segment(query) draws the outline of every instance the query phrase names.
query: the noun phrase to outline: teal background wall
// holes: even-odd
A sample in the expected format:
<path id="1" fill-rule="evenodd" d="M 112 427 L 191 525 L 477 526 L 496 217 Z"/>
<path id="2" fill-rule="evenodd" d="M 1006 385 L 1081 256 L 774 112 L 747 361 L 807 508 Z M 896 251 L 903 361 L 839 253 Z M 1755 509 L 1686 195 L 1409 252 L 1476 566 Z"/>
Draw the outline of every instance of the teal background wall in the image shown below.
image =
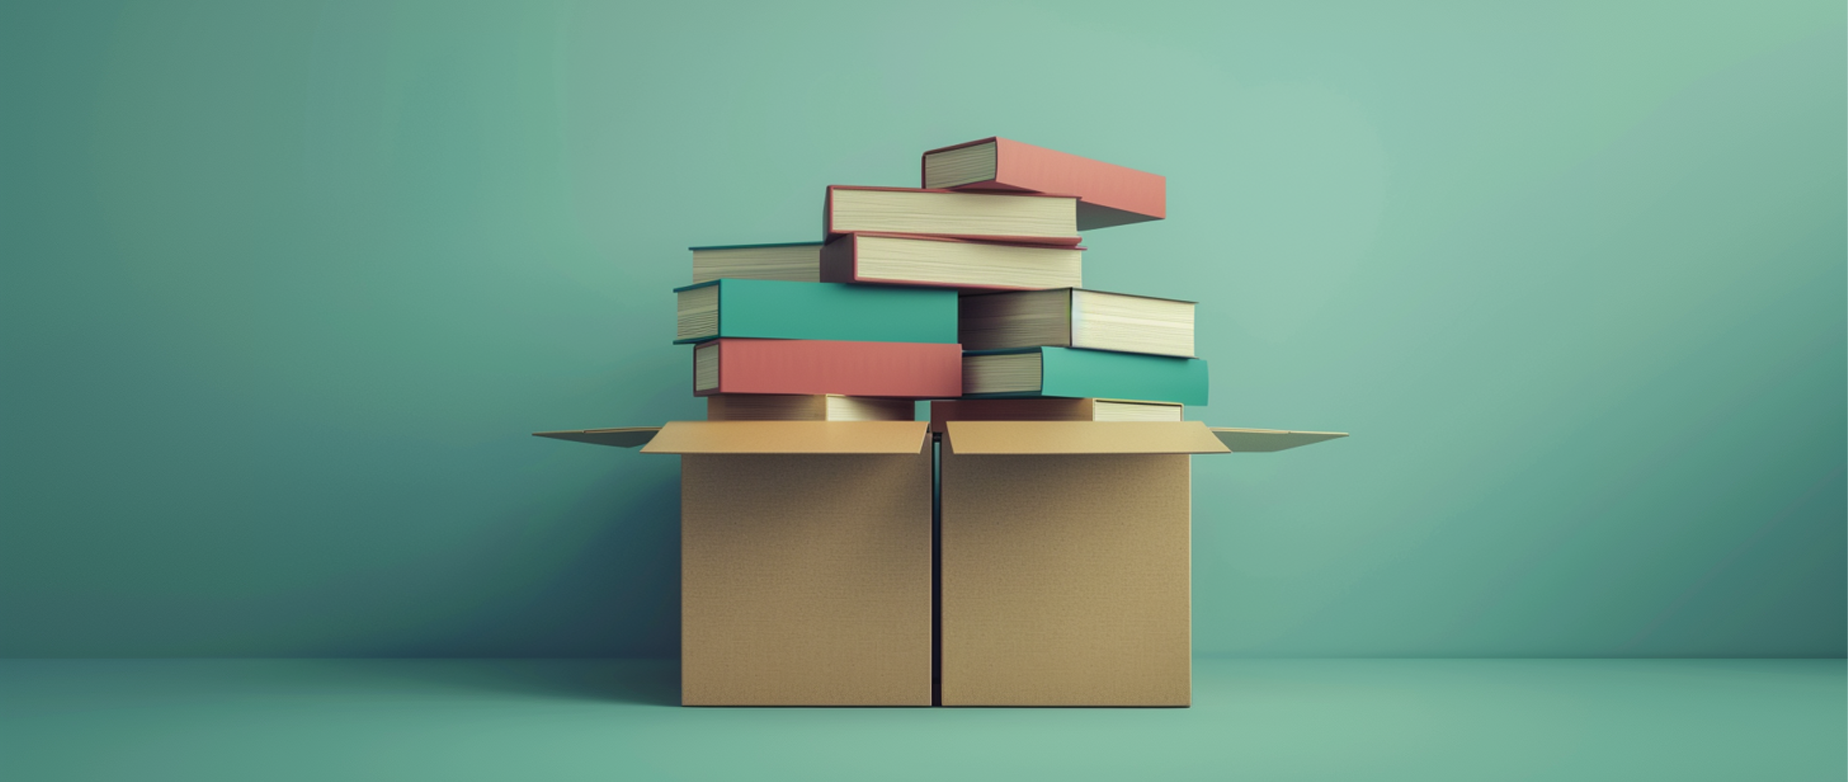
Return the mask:
<path id="1" fill-rule="evenodd" d="M 527 437 L 532 430 L 650 423 L 702 414 L 688 390 L 688 348 L 673 346 L 672 287 L 688 282 L 687 246 L 814 238 L 825 184 L 909 185 L 921 150 L 996 133 L 1168 175 L 1171 219 L 1093 233 L 1086 280 L 1092 287 L 1201 300 L 1199 352 L 1212 363 L 1215 404 L 1192 412 L 1213 424 L 1351 430 L 1353 439 L 1281 454 L 1196 459 L 1195 640 L 1202 655 L 1837 656 L 1844 654 L 1845 297 L 1845 14 L 1840 2 L 1598 2 L 721 4 L 377 2 L 11 2 L 0 13 L 0 591 L 0 653 L 8 656 L 665 655 L 676 649 L 676 461 Z"/>

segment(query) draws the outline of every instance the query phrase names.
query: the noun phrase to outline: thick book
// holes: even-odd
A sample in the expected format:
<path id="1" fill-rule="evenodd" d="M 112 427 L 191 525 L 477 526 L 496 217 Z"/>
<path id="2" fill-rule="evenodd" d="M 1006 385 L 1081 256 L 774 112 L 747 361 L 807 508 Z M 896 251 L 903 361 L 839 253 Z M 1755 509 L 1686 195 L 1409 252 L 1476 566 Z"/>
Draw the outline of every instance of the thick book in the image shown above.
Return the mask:
<path id="1" fill-rule="evenodd" d="M 1082 247 L 984 241 L 909 234 L 871 233 L 851 233 L 832 237 L 821 252 L 821 278 L 825 281 L 893 284 L 983 290 L 1032 289 L 1082 285 Z"/>
<path id="2" fill-rule="evenodd" d="M 1079 197 L 1077 226 L 1080 231 L 1165 218 L 1165 177 L 1006 139 L 994 137 L 924 152 L 922 159 L 922 183 L 925 188 L 1019 191 L 1073 195 Z"/>
<path id="3" fill-rule="evenodd" d="M 1186 357 L 1194 355 L 1194 302 L 1071 288 L 968 295 L 960 299 L 959 340 L 966 350 L 986 350 L 1044 346 L 1056 346 Z"/>
<path id="4" fill-rule="evenodd" d="M 761 244 L 725 246 L 692 247 L 693 263 L 692 283 L 698 283 L 723 278 L 777 280 L 804 282 L 818 282 L 818 262 L 821 242 Z"/>
<path id="5" fill-rule="evenodd" d="M 1046 244 L 1076 245 L 1079 241 L 1076 196 L 1026 193 L 987 193 L 905 188 L 844 186 L 829 186 L 824 207 L 824 230 L 828 235 L 857 232 L 924 234 Z"/>
<path id="6" fill-rule="evenodd" d="M 723 338 L 698 344 L 694 350 L 694 388 L 696 396 L 731 393 L 762 394 L 833 394 L 904 398 L 957 397 L 962 391 L 962 353 L 958 344 L 751 339 Z"/>
<path id="7" fill-rule="evenodd" d="M 724 337 L 844 341 L 956 343 L 958 298 L 954 290 L 743 279 L 724 279 L 677 288 L 677 345 Z"/>
<path id="8" fill-rule="evenodd" d="M 948 421 L 1086 421 L 1105 422 L 1128 421 L 1183 421 L 1184 406 L 1178 403 L 1088 398 L 1024 398 L 1020 399 L 971 399 L 937 400 L 930 403 L 931 430 L 940 433 L 945 431 L 944 423 Z"/>
<path id="9" fill-rule="evenodd" d="M 837 395 L 718 394 L 706 397 L 708 421 L 916 421 L 914 400 Z"/>
<path id="10" fill-rule="evenodd" d="M 963 355 L 963 397 L 1056 397 L 1124 399 L 1160 401 L 1199 406 L 1208 404 L 1208 376 L 1206 362 L 1200 359 L 1056 347 L 1040 347 L 999 351 L 974 351 Z"/>

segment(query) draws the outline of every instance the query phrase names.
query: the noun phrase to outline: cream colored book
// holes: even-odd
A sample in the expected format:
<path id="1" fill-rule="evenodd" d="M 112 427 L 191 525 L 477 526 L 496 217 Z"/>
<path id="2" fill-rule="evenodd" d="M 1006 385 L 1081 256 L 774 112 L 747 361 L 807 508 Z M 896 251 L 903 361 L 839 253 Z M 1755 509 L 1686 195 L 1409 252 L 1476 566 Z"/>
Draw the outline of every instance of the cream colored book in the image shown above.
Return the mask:
<path id="1" fill-rule="evenodd" d="M 707 419 L 716 421 L 915 421 L 914 400 L 835 395 L 721 394 L 707 397 Z"/>
<path id="2" fill-rule="evenodd" d="M 982 421 L 1131 421 L 1136 422 L 1149 421 L 1166 422 L 1183 420 L 1184 405 L 1176 403 L 1149 401 L 1088 398 L 1026 398 L 1022 399 L 989 399 L 937 400 L 930 403 L 930 418 L 933 431 L 942 432 L 944 422 L 955 420 Z"/>
<path id="3" fill-rule="evenodd" d="M 693 284 L 724 278 L 818 282 L 821 243 L 787 243 L 702 247 L 689 248 L 693 255 Z"/>
<path id="4" fill-rule="evenodd" d="M 1194 302 L 1072 288 L 1002 292 L 963 296 L 959 304 L 959 340 L 966 350 L 996 350 L 1042 346 L 1065 347 L 1183 357 L 1194 356 Z"/>

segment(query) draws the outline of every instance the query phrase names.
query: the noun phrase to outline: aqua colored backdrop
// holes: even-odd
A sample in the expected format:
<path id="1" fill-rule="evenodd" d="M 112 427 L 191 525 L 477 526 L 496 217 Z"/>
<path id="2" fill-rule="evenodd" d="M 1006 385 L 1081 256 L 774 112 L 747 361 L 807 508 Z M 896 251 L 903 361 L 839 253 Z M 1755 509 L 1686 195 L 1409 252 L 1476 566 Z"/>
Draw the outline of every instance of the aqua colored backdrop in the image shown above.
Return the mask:
<path id="1" fill-rule="evenodd" d="M 1085 280 L 1096 288 L 1200 300 L 1198 351 L 1212 363 L 1213 404 L 1189 414 L 1218 425 L 1351 430 L 1353 438 L 1294 452 L 1195 459 L 1195 641 L 1202 655 L 1837 656 L 1844 654 L 1845 279 L 1845 9 L 1828 2 L 873 3 L 9 2 L 0 11 L 0 634 L 4 656 L 666 656 L 677 649 L 676 460 L 528 437 L 532 430 L 643 424 L 702 415 L 689 390 L 689 348 L 673 345 L 673 287 L 689 282 L 688 246 L 815 239 L 825 184 L 910 185 L 923 149 L 997 134 L 1168 175 L 1170 219 L 1092 233 Z"/>

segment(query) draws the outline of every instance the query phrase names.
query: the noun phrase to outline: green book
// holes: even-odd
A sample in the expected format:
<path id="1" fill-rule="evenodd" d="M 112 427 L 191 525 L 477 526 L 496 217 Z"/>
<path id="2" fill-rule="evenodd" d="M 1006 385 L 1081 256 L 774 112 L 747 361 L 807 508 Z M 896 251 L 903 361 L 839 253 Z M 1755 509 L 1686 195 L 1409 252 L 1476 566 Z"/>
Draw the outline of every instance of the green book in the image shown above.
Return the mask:
<path id="1" fill-rule="evenodd" d="M 1206 362 L 1200 359 L 1059 347 L 1032 348 L 965 352 L 963 360 L 963 397 L 1063 397 L 1158 401 L 1200 406 L 1208 404 L 1208 375 Z"/>
<path id="2" fill-rule="evenodd" d="M 678 297 L 676 344 L 695 343 L 722 337 L 877 342 L 958 343 L 958 295 L 955 289 L 726 278 L 674 289 Z"/>

